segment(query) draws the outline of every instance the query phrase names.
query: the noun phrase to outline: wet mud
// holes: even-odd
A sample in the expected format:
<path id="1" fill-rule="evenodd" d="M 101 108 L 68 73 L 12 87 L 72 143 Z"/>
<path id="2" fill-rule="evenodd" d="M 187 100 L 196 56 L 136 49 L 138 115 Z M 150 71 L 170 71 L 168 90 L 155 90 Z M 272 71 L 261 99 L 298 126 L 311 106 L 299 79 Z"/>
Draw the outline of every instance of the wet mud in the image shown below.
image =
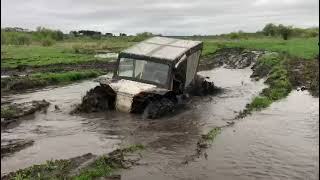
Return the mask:
<path id="1" fill-rule="evenodd" d="M 313 96 L 319 97 L 319 56 L 317 59 L 307 60 L 293 58 L 285 62 L 285 66 L 289 74 L 289 78 L 291 83 L 295 88 L 299 88 L 303 87 L 303 89 L 306 89 L 310 91 Z"/>
<path id="2" fill-rule="evenodd" d="M 209 56 L 202 59 L 199 65 L 199 69 L 200 71 L 213 69 L 214 68 L 220 67 L 222 66 L 228 69 L 241 69 L 246 68 L 252 65 L 257 62 L 258 58 L 267 52 L 261 51 L 253 51 L 241 48 L 224 48 L 219 50 L 212 55 Z"/>

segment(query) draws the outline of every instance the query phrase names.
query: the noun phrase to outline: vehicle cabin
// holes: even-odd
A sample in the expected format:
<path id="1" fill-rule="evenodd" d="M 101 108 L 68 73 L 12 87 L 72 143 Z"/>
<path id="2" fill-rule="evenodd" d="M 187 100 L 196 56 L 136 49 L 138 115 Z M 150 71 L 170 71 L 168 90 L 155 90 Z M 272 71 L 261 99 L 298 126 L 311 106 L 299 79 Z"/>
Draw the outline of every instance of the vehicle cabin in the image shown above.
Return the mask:
<path id="1" fill-rule="evenodd" d="M 180 93 L 192 83 L 196 74 L 203 45 L 202 41 L 194 41 L 163 37 L 153 37 L 137 44 L 121 52 L 118 57 L 117 66 L 116 70 L 114 74 L 114 78 L 119 79 L 123 79 L 156 85 L 158 87 L 170 90 L 175 92 Z"/>

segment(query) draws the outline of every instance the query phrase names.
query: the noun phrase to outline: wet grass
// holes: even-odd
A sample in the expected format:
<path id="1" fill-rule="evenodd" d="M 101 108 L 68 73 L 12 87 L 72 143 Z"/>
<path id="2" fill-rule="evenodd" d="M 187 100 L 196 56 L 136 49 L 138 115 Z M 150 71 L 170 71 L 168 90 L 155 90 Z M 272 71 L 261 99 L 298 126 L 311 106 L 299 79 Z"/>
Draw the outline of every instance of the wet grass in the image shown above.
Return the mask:
<path id="1" fill-rule="evenodd" d="M 23 66 L 43 66 L 53 64 L 74 64 L 86 62 L 91 61 L 110 61 L 110 59 L 97 58 L 92 54 L 84 54 L 76 53 L 70 48 L 64 47 L 63 43 L 49 47 L 45 47 L 38 45 L 5 45 L 1 46 L 1 68 L 15 68 Z"/>
<path id="2" fill-rule="evenodd" d="M 94 161 L 87 166 L 80 170 L 80 172 L 75 175 L 70 175 L 71 171 L 80 165 L 71 160 L 54 160 L 46 161 L 46 163 L 38 165 L 34 165 L 30 167 L 13 172 L 1 178 L 5 180 L 14 180 L 37 179 L 41 180 L 50 179 L 56 179 L 79 180 L 86 180 L 109 176 L 117 170 L 124 168 L 126 168 L 124 165 L 128 160 L 123 159 L 130 153 L 136 153 L 146 148 L 142 145 L 138 144 L 136 145 L 132 145 L 126 148 L 116 150 L 106 155 L 102 155 L 97 157 Z"/>
<path id="3" fill-rule="evenodd" d="M 285 58 L 283 56 L 275 54 L 269 54 L 261 57 L 258 61 L 255 71 L 259 71 L 260 77 L 261 78 L 267 74 L 267 80 L 264 82 L 270 86 L 262 90 L 259 96 L 254 98 L 251 103 L 247 104 L 245 109 L 238 114 L 237 118 L 243 118 L 249 114 L 253 111 L 258 111 L 268 107 L 275 101 L 279 100 L 287 96 L 292 90 L 292 86 L 290 81 L 288 72 L 284 66 L 283 62 Z"/>
<path id="4" fill-rule="evenodd" d="M 82 71 L 71 71 L 59 73 L 40 73 L 32 74 L 28 76 L 24 77 L 16 77 L 2 78 L 1 81 L 1 89 L 4 90 L 20 90 L 33 88 L 42 87 L 50 85 L 65 84 L 80 80 L 97 77 L 106 73 L 102 71 L 98 70 L 86 70 Z"/>
<path id="5" fill-rule="evenodd" d="M 112 37 L 100 39 L 85 38 L 75 38 L 57 42 L 51 46 L 43 46 L 39 44 L 23 45 L 5 45 L 1 46 L 1 68 L 16 68 L 22 66 L 43 66 L 53 64 L 71 64 L 82 63 L 95 60 L 104 61 L 109 61 L 112 59 L 103 59 L 94 57 L 94 55 L 97 51 L 104 50 L 114 52 L 118 52 L 145 39 L 146 38 L 132 37 Z M 296 57 L 308 59 L 313 58 L 319 55 L 318 37 L 314 38 L 294 38 L 286 41 L 279 38 L 254 38 L 234 40 L 222 39 L 212 39 L 208 38 L 201 38 L 200 40 L 204 41 L 204 47 L 202 53 L 203 57 L 211 55 L 219 49 L 225 47 L 239 47 L 251 49 L 267 50 L 277 52 L 283 52 Z M 192 39 L 191 37 L 186 39 Z"/>
<path id="6" fill-rule="evenodd" d="M 220 127 L 216 127 L 212 129 L 206 134 L 203 134 L 197 143 L 197 150 L 196 148 L 197 155 L 200 155 L 203 151 L 203 149 L 208 148 L 212 142 L 213 142 L 217 135 L 221 132 L 221 128 Z"/>
<path id="7" fill-rule="evenodd" d="M 144 149 L 146 148 L 142 145 L 138 144 L 139 145 L 133 145 L 129 147 L 122 150 L 121 150 L 119 159 L 114 159 L 114 157 L 106 156 L 108 155 L 103 155 L 99 157 L 91 164 L 89 168 L 82 171 L 77 175 L 72 177 L 72 179 L 77 180 L 85 180 L 92 179 L 100 177 L 110 176 L 113 172 L 119 169 L 126 168 L 127 168 L 123 163 L 125 154 L 128 153 L 133 153 Z"/>
<path id="8" fill-rule="evenodd" d="M 221 131 L 221 128 L 219 127 L 214 127 L 216 128 L 211 129 L 208 133 L 202 136 L 202 138 L 206 141 L 210 141 L 212 142 L 215 138 Z"/>
<path id="9" fill-rule="evenodd" d="M 1 106 L 1 118 L 10 119 L 15 118 L 16 116 L 16 110 L 13 106 L 7 105 L 5 106 Z"/>
<path id="10" fill-rule="evenodd" d="M 41 180 L 50 179 L 65 179 L 68 177 L 64 174 L 68 174 L 66 173 L 71 170 L 71 161 L 67 160 L 49 160 L 51 161 L 46 161 L 46 163 L 38 165 L 34 165 L 25 169 L 19 170 L 9 175 L 9 177 L 4 179 L 16 180 L 35 179 Z"/>
<path id="11" fill-rule="evenodd" d="M 294 57 L 307 59 L 311 59 L 319 55 L 319 48 L 318 44 L 319 40 L 319 36 L 314 38 L 294 38 L 287 40 L 283 40 L 279 38 L 252 38 L 248 39 L 230 40 L 225 40 L 221 39 L 217 40 L 213 39 L 204 39 L 204 45 L 203 56 L 207 56 L 213 53 L 220 48 L 227 47 L 238 47 L 257 50 L 265 50 L 274 52 L 285 53 L 289 55 Z"/>

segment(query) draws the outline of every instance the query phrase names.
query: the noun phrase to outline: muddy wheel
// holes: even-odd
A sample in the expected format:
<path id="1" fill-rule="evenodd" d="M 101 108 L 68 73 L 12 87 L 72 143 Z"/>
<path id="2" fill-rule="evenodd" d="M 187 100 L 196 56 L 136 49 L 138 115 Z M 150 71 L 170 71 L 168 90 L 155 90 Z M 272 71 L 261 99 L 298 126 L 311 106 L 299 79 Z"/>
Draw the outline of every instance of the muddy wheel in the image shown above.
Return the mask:
<path id="1" fill-rule="evenodd" d="M 78 112 L 96 112 L 109 110 L 114 108 L 115 96 L 116 96 L 114 91 L 109 86 L 105 86 L 101 85 L 102 86 L 98 86 L 93 89 L 92 89 L 83 97 L 82 102 L 78 108 L 77 109 Z"/>
<path id="2" fill-rule="evenodd" d="M 145 109 L 143 115 L 143 117 L 151 119 L 159 118 L 161 116 L 173 110 L 175 105 L 175 103 L 171 100 L 167 98 L 161 98 L 163 99 L 156 100 L 148 104 Z"/>

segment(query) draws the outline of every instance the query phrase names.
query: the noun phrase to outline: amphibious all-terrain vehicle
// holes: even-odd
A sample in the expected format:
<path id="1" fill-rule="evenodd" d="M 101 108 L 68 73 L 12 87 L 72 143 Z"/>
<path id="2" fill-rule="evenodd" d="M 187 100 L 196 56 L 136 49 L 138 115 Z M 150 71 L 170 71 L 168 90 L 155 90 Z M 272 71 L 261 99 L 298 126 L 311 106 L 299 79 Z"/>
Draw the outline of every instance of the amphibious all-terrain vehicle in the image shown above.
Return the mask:
<path id="1" fill-rule="evenodd" d="M 197 75 L 197 71 L 203 43 L 199 41 L 184 40 L 164 37 L 153 37 L 137 44 L 119 53 L 116 68 L 112 79 L 104 78 L 99 79 L 100 85 L 88 92 L 80 106 L 80 110 L 87 111 L 98 111 L 110 109 L 115 109 L 123 112 L 142 113 L 149 118 L 155 118 L 172 109 L 184 99 L 189 93 L 198 94 L 206 94 L 211 92 L 215 89 L 213 83 L 208 82 L 203 78 Z"/>

